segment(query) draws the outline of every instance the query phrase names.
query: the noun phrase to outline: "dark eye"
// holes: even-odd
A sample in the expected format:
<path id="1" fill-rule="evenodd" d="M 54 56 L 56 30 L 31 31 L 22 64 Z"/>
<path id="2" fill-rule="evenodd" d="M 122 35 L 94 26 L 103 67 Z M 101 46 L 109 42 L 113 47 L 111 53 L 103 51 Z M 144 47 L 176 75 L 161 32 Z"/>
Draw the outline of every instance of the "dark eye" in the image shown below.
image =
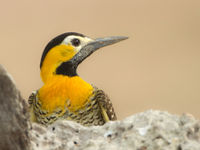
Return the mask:
<path id="1" fill-rule="evenodd" d="M 80 40 L 76 38 L 74 38 L 74 40 L 73 38 L 71 42 L 72 44 L 72 45 L 77 47 L 78 46 L 80 45 Z"/>

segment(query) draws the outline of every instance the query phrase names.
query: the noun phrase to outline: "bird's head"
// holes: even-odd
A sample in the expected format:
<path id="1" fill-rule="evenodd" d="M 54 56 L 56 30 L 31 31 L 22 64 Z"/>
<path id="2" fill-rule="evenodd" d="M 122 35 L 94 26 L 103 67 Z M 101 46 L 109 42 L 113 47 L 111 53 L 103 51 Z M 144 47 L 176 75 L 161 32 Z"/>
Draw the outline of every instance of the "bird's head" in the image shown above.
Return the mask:
<path id="1" fill-rule="evenodd" d="M 81 62 L 95 51 L 100 48 L 109 45 L 119 42 L 119 41 L 127 39 L 127 37 L 121 36 L 110 37 L 104 38 L 92 39 L 83 35 L 83 34 L 72 32 L 68 32 L 60 35 L 51 40 L 44 49 L 40 63 L 41 75 L 43 82 L 45 82 L 49 79 L 55 75 L 65 75 L 70 77 L 77 76 L 77 72 L 76 71 L 78 66 Z"/>

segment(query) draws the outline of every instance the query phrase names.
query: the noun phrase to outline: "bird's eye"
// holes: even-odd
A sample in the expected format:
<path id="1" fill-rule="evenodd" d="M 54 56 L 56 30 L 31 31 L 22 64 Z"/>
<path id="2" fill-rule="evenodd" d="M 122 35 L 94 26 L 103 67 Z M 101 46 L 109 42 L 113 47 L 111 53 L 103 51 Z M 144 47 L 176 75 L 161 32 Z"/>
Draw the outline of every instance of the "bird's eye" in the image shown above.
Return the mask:
<path id="1" fill-rule="evenodd" d="M 73 38 L 71 42 L 72 44 L 72 45 L 77 47 L 78 46 L 79 46 L 81 42 L 80 41 L 79 39 L 75 38 L 74 39 Z"/>

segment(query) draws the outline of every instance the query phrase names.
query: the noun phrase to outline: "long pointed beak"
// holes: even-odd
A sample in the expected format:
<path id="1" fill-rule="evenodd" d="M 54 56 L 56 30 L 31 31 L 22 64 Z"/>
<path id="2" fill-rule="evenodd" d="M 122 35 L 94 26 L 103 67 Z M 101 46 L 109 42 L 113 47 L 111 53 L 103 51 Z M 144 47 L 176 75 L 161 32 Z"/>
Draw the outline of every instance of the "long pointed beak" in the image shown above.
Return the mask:
<path id="1" fill-rule="evenodd" d="M 74 64 L 73 65 L 77 67 L 80 63 L 94 52 L 99 49 L 106 46 L 111 45 L 115 43 L 120 42 L 120 41 L 128 39 L 128 37 L 122 36 L 114 36 L 112 37 L 98 38 L 84 46 L 70 61 Z"/>
<path id="2" fill-rule="evenodd" d="M 114 36 L 112 37 L 98 38 L 94 40 L 94 41 L 89 43 L 88 45 L 92 45 L 94 47 L 94 51 L 102 47 L 114 44 L 123 40 L 129 39 L 127 38 L 129 37 L 122 36 Z"/>

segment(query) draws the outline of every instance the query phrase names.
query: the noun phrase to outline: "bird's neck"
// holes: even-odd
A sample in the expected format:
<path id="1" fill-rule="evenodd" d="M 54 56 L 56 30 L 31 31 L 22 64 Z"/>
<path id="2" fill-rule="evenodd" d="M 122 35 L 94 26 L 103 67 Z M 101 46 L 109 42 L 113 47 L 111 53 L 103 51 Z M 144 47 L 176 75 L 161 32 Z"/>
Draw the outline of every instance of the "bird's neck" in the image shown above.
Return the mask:
<path id="1" fill-rule="evenodd" d="M 61 78 L 66 79 L 74 77 L 78 77 L 77 72 L 77 66 L 75 66 L 69 61 L 65 61 L 67 62 L 62 62 L 61 64 L 55 63 L 50 62 L 49 65 L 47 65 L 41 68 L 41 70 L 40 74 L 42 79 L 44 83 L 49 82 L 49 80 L 51 81 L 57 78 Z"/>
<path id="2" fill-rule="evenodd" d="M 68 77 L 70 76 L 60 75 L 55 75 L 51 78 L 52 79 L 47 81 L 41 89 L 40 87 L 39 94 L 39 98 L 42 104 L 42 107 L 46 107 L 43 109 L 50 110 L 48 111 L 54 110 L 59 107 L 67 107 L 73 111 L 77 110 L 83 105 L 87 102 L 89 96 L 91 96 L 93 91 L 93 87 L 88 83 L 78 76 Z"/>

